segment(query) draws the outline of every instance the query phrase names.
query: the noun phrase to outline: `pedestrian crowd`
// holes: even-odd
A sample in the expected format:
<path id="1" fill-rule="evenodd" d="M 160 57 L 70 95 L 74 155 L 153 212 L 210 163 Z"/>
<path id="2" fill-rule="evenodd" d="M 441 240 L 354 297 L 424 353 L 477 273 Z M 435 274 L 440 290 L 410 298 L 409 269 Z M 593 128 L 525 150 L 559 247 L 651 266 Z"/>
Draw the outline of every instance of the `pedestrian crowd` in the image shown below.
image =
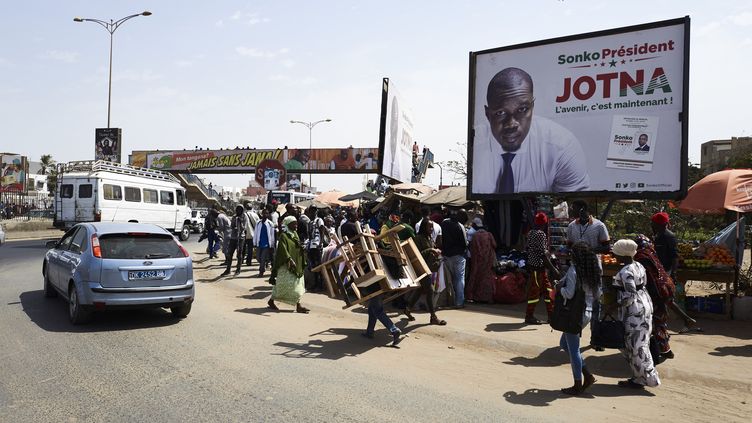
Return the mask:
<path id="1" fill-rule="evenodd" d="M 423 207 L 417 210 L 398 206 L 375 213 L 368 208 L 300 208 L 287 203 L 281 216 L 275 202 L 258 208 L 249 203 L 238 205 L 232 213 L 220 207 L 213 207 L 206 216 L 201 240 L 208 239 L 207 251 L 213 260 L 222 251 L 225 269 L 222 275 L 239 274 L 243 266 L 257 266 L 257 277 L 268 276 L 273 288 L 267 307 L 279 311 L 278 303 L 290 304 L 300 313 L 310 313 L 300 302 L 307 291 L 317 292 L 325 289 L 321 273 L 311 271 L 321 264 L 327 249 L 336 248 L 339 241 L 355 239 L 362 230 L 378 235 L 401 225 L 397 233 L 400 240 L 413 239 L 431 273 L 431 277 L 422 279 L 419 287 L 394 301 L 394 306 L 411 321 L 416 320 L 412 313 L 419 304 L 429 313 L 429 324 L 442 326 L 448 323 L 437 316 L 439 308 L 461 309 L 469 302 L 492 302 L 499 287 L 499 249 L 496 238 L 481 216 L 470 217 L 467 211 L 459 208 Z M 548 236 L 549 216 L 537 211 L 529 224 L 523 246 L 526 304 L 523 322 L 532 325 L 543 324 L 535 315 L 536 306 L 543 300 L 549 324 L 563 331 L 559 345 L 570 357 L 574 384 L 561 390 L 564 394 L 579 395 L 597 381 L 583 361 L 581 346 L 582 329 L 589 325 L 592 337 L 588 345 L 598 351 L 608 348 L 619 348 L 633 376 L 620 382 L 618 386 L 635 389 L 658 386 L 660 382 L 656 366 L 664 360 L 675 358 L 669 343 L 668 309 L 676 311 L 690 328 L 695 322 L 674 303 L 674 279 L 678 261 L 676 238 L 669 229 L 669 219 L 666 213 L 656 213 L 651 219 L 653 238 L 642 235 L 612 242 L 605 224 L 590 214 L 586 202 L 576 201 L 572 205 L 572 219 L 565 230 L 569 261 L 562 264 L 551 251 Z M 402 341 L 402 333 L 385 312 L 383 294 L 368 300 L 368 323 L 363 336 L 374 339 L 376 322 L 381 322 L 391 334 L 393 347 Z M 600 255 L 611 252 L 622 266 L 613 278 L 604 278 Z M 393 278 L 400 278 L 398 266 L 390 266 L 392 258 L 382 254 L 386 268 Z"/>

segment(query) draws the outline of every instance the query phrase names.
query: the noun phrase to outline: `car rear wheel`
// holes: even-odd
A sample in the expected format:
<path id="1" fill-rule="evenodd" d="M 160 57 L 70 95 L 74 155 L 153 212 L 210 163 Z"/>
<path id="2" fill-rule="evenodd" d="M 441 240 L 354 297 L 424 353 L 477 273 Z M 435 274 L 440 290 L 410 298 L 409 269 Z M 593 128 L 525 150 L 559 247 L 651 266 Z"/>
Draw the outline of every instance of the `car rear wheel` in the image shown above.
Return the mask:
<path id="1" fill-rule="evenodd" d="M 90 310 L 85 310 L 80 303 L 77 292 L 73 283 L 71 283 L 69 289 L 69 318 L 71 322 L 75 325 L 86 323 L 90 320 L 91 314 Z"/>
<path id="2" fill-rule="evenodd" d="M 188 240 L 190 236 L 191 230 L 190 226 L 186 224 L 184 224 L 180 233 L 179 234 L 179 239 L 182 241 L 186 241 Z"/>
<path id="3" fill-rule="evenodd" d="M 57 296 L 57 292 L 53 286 L 52 285 L 49 279 L 49 272 L 45 270 L 44 277 L 44 293 L 45 297 L 50 298 L 58 297 Z"/>
<path id="4" fill-rule="evenodd" d="M 183 318 L 187 317 L 191 310 L 192 304 L 193 303 L 188 303 L 181 306 L 176 307 L 172 307 L 170 308 L 171 312 L 175 317 L 179 318 Z"/>

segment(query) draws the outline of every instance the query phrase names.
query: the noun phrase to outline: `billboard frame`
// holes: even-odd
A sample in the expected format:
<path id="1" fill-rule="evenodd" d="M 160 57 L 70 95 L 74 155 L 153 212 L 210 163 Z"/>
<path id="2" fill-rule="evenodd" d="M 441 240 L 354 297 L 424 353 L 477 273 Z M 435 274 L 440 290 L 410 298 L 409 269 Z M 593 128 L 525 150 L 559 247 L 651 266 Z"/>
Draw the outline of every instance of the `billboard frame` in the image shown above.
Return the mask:
<path id="1" fill-rule="evenodd" d="M 385 134 L 386 128 L 387 110 L 388 94 L 389 78 L 385 77 L 382 80 L 381 107 L 379 129 L 379 142 L 378 144 L 380 152 L 378 164 L 378 173 L 383 176 L 384 162 L 384 153 L 386 146 L 385 142 L 386 132 Z"/>
<path id="2" fill-rule="evenodd" d="M 690 35 L 690 18 L 688 15 L 681 18 L 672 19 L 629 26 L 553 38 L 483 50 L 469 52 L 468 130 L 467 147 L 468 163 L 467 198 L 475 200 L 505 200 L 541 195 L 555 195 L 563 197 L 595 197 L 613 199 L 680 199 L 686 196 L 687 191 L 688 153 L 688 138 L 689 112 L 688 108 L 689 94 L 689 57 Z M 683 24 L 683 60 L 682 103 L 678 118 L 681 123 L 681 148 L 680 185 L 677 191 L 598 191 L 553 192 L 532 192 L 505 194 L 472 194 L 473 178 L 473 159 L 475 131 L 474 127 L 475 115 L 476 65 L 478 56 L 482 55 L 579 40 L 627 33 Z"/>

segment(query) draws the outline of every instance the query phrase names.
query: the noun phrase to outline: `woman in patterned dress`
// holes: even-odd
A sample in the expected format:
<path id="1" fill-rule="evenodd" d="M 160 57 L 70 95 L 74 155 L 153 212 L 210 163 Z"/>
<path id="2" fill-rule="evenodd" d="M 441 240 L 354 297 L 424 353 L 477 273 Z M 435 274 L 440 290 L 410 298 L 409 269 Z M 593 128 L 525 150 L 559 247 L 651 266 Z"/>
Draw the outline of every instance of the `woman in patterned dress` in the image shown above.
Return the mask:
<path id="1" fill-rule="evenodd" d="M 624 266 L 614 277 L 613 285 L 617 291 L 617 301 L 606 310 L 617 308 L 618 318 L 624 323 L 625 331 L 625 348 L 621 350 L 631 369 L 633 376 L 629 379 L 617 382 L 619 386 L 638 389 L 642 389 L 646 386 L 655 387 L 659 385 L 660 381 L 649 347 L 649 341 L 652 329 L 653 304 L 646 288 L 647 282 L 646 271 L 642 264 L 633 260 L 638 246 L 633 240 L 623 239 L 616 242 L 612 248 L 612 252 Z"/>
<path id="2" fill-rule="evenodd" d="M 297 233 L 297 218 L 291 215 L 286 217 L 282 222 L 282 231 L 278 240 L 274 264 L 276 272 L 276 283 L 273 288 L 272 295 L 268 303 L 269 309 L 278 310 L 274 300 L 277 300 L 292 305 L 296 305 L 296 312 L 308 314 L 309 310 L 300 304 L 300 299 L 305 292 L 304 271 L 307 265 L 305 254 Z"/>
<path id="3" fill-rule="evenodd" d="M 481 224 L 473 236 L 469 246 L 471 254 L 470 260 L 472 261 L 470 277 L 465 290 L 468 298 L 474 301 L 483 302 L 492 302 L 496 276 L 493 269 L 496 262 L 496 243 L 492 234 Z"/>

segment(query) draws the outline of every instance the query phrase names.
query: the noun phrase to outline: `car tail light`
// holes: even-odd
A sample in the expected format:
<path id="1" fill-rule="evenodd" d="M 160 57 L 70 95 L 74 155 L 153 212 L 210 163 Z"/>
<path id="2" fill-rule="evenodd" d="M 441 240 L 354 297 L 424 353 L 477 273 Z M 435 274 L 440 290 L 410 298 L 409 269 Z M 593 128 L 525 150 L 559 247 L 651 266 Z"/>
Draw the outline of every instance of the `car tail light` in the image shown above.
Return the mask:
<path id="1" fill-rule="evenodd" d="M 97 210 L 94 215 L 94 221 L 96 222 L 100 222 L 101 220 L 102 214 L 101 210 Z"/>
<path id="2" fill-rule="evenodd" d="M 98 238 L 96 234 L 93 234 L 91 238 L 92 252 L 93 256 L 98 258 L 102 257 L 100 244 Z"/>
<path id="3" fill-rule="evenodd" d="M 182 244 L 178 242 L 177 244 L 179 247 L 181 251 L 184 255 L 184 257 L 190 257 L 189 253 Z"/>

